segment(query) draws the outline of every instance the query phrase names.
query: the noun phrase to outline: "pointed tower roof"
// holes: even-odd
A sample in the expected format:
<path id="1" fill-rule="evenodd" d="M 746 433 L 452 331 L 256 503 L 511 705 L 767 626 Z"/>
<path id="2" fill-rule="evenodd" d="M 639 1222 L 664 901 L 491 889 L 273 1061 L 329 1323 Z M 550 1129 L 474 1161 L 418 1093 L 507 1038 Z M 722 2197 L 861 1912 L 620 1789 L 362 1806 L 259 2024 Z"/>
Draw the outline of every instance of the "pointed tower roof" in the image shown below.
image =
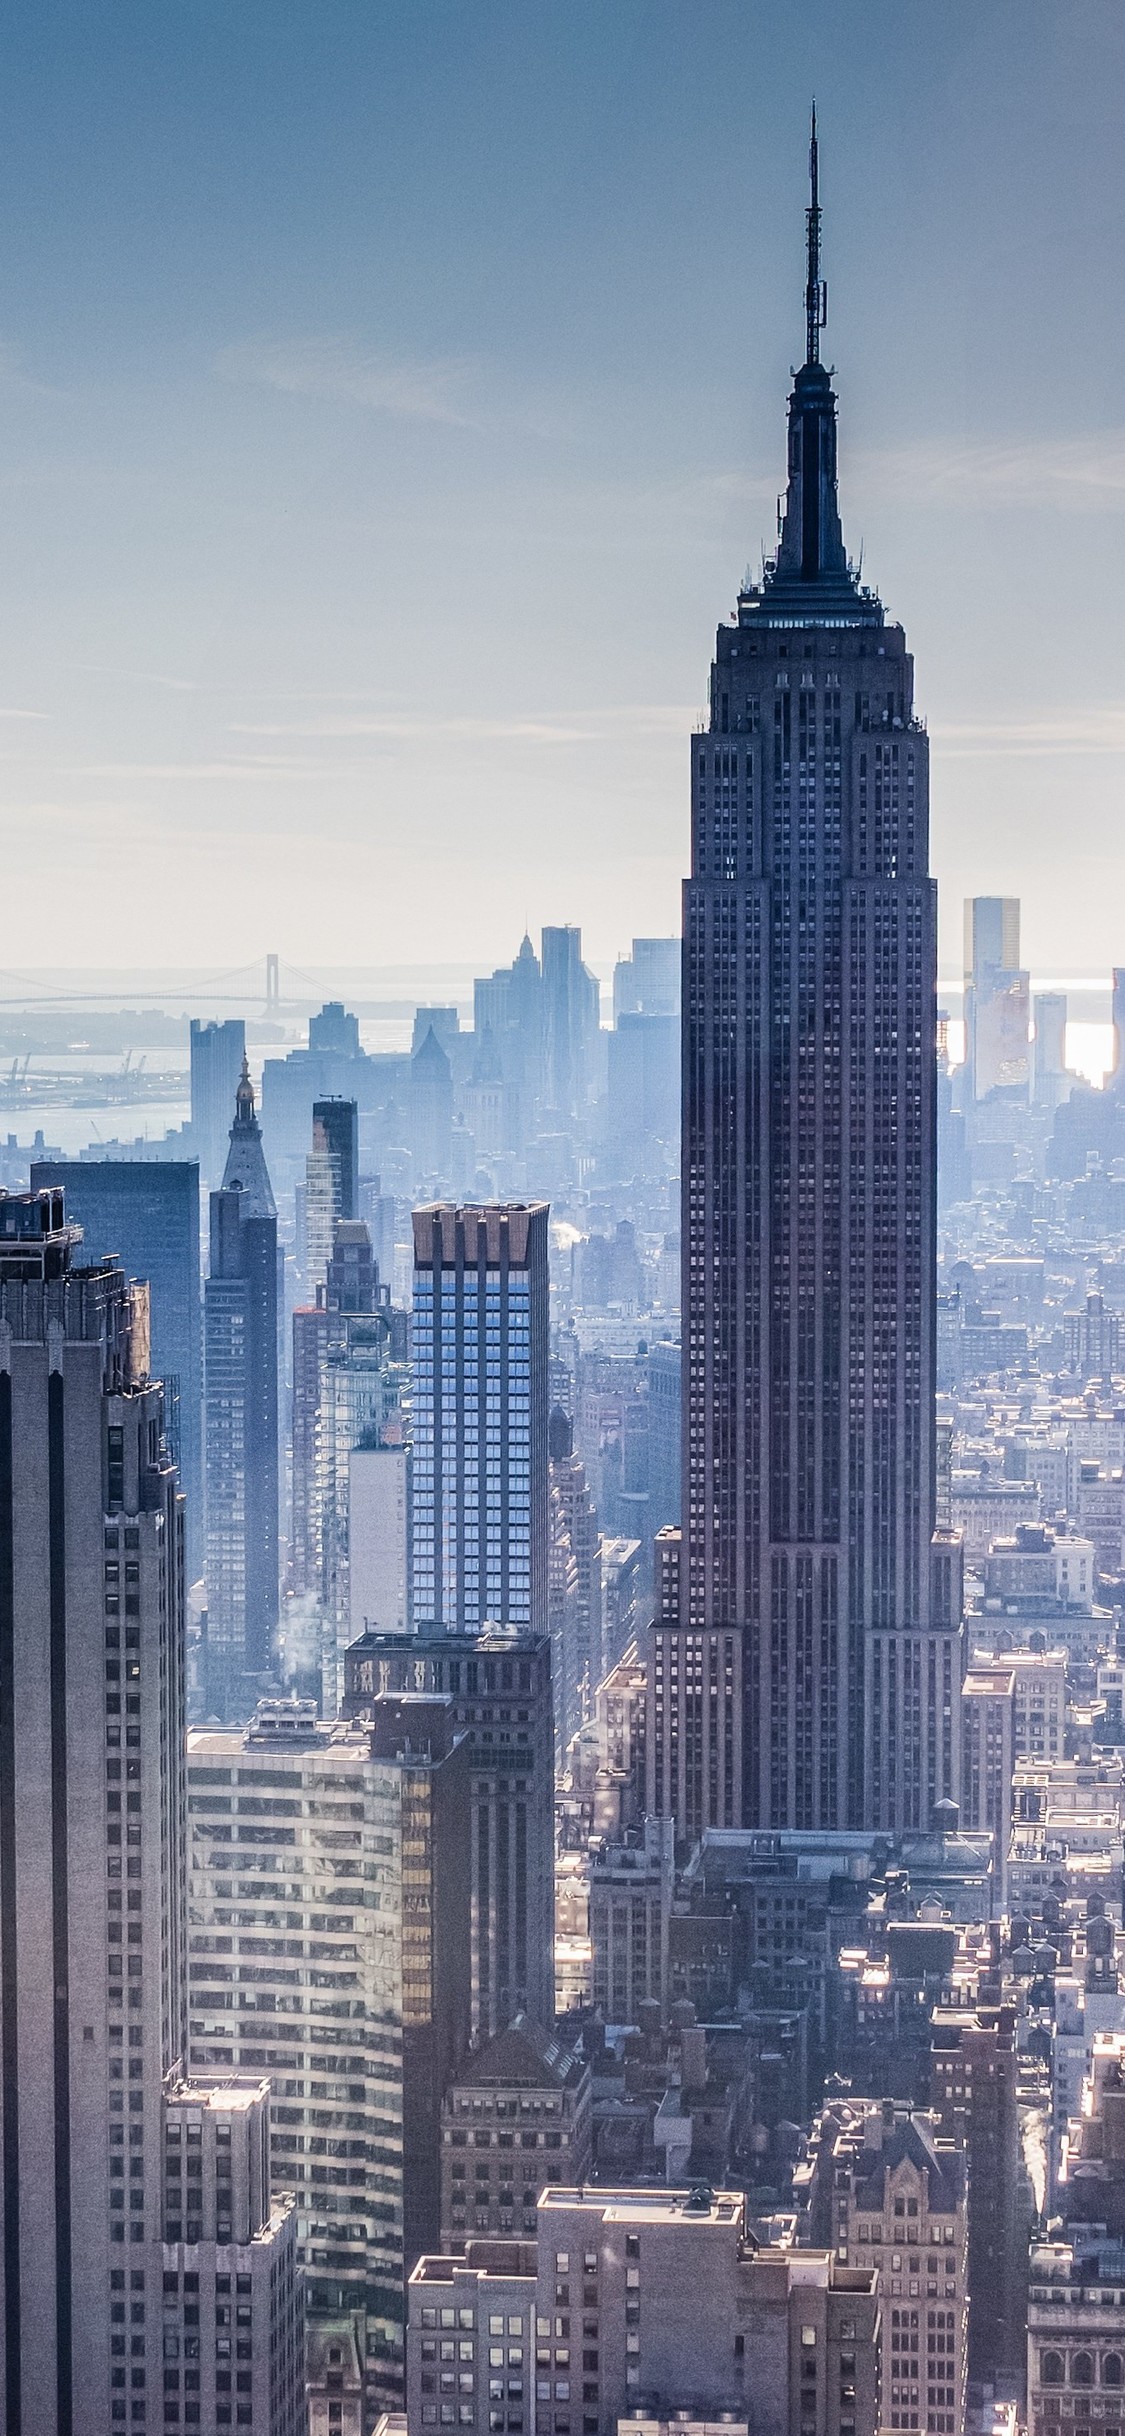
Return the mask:
<path id="1" fill-rule="evenodd" d="M 276 1206 L 265 1161 L 260 1127 L 255 1110 L 255 1097 L 245 1054 L 236 1094 L 235 1118 L 229 1136 L 230 1145 L 221 1187 L 239 1191 L 243 1197 L 243 1211 L 248 1216 L 276 1217 Z"/>
<path id="2" fill-rule="evenodd" d="M 450 1060 L 431 1023 L 412 1057 L 412 1069 L 417 1070 L 439 1072 L 444 1069 L 447 1074 L 451 1072 Z"/>
<path id="3" fill-rule="evenodd" d="M 752 623 L 761 615 L 770 623 L 882 623 L 883 611 L 875 595 L 863 589 L 845 550 L 838 504 L 836 399 L 830 370 L 820 361 L 820 333 L 827 319 L 827 287 L 820 270 L 821 222 L 818 142 L 815 109 L 812 115 L 809 158 L 810 201 L 806 213 L 806 360 L 795 376 L 789 401 L 787 488 L 776 557 L 765 564 L 760 585 L 740 595 L 740 623 Z"/>
<path id="4" fill-rule="evenodd" d="M 511 2022 L 468 2058 L 456 2076 L 456 2086 L 474 2088 L 563 2088 L 580 2082 L 587 2068 L 583 2057 L 552 2032 L 547 2031 L 524 2012 L 517 2013 Z"/>

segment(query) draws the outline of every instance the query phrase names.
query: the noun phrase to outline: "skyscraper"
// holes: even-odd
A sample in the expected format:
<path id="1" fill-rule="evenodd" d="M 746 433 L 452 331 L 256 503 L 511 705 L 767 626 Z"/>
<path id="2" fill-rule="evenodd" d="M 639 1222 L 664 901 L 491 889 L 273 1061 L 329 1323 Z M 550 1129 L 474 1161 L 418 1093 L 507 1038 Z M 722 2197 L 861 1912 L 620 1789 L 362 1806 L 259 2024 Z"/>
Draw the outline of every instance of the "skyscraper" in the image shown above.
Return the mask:
<path id="1" fill-rule="evenodd" d="M 87 1265 L 117 1253 L 127 1275 L 149 1284 L 152 1369 L 163 1385 L 165 1431 L 186 1499 L 186 1543 L 189 1578 L 195 1579 L 203 1567 L 202 1352 L 200 1256 L 199 1170 L 196 1161 L 85 1161 L 33 1162 L 31 1189 L 63 1188 L 68 1218 L 83 1229 L 83 1260 Z"/>
<path id="2" fill-rule="evenodd" d="M 675 1153 L 680 1123 L 680 1095 L 679 1052 L 681 1021 L 678 1011 L 655 1014 L 627 1012 L 621 1015 L 613 1031 L 607 1035 L 606 1156 L 617 1159 L 616 1173 L 627 1175 L 662 1167 L 662 1150 L 669 1145 L 669 1166 Z"/>
<path id="3" fill-rule="evenodd" d="M 490 1619 L 538 1632 L 546 1626 L 548 1521 L 547 1375 L 548 1355 L 547 1204 L 462 1206 L 435 1204 L 414 1211 L 413 1448 L 412 1596 L 415 1629 L 476 1632 Z"/>
<path id="4" fill-rule="evenodd" d="M 245 1056 L 245 1024 L 243 1020 L 207 1021 L 190 1019 L 190 1100 L 192 1141 L 205 1187 L 213 1187 L 222 1174 L 226 1156 L 231 1108 Z"/>
<path id="5" fill-rule="evenodd" d="M 1034 1049 L 1032 1064 L 1032 1096 L 1034 1105 L 1053 1110 L 1068 1094 L 1069 1087 L 1066 1062 L 1066 1041 L 1068 1006 L 1066 994 L 1062 992 L 1043 992 L 1033 998 Z"/>
<path id="6" fill-rule="evenodd" d="M 321 1677 L 325 1714 L 336 1714 L 343 1685 L 342 1654 L 353 1632 L 351 1488 L 357 1461 L 368 1495 L 360 1491 L 359 1534 L 362 1551 L 360 1594 L 384 1554 L 389 1571 L 380 1578 L 382 1590 L 396 1582 L 397 1601 L 382 1613 L 360 1607 L 359 1616 L 405 1629 L 407 1584 L 405 1452 L 400 1442 L 392 1453 L 383 1435 L 406 1385 L 406 1372 L 389 1358 L 392 1332 L 386 1290 L 381 1288 L 367 1227 L 361 1220 L 339 1220 L 317 1305 L 297 1309 L 293 1316 L 293 1418 L 291 1588 L 316 1598 L 322 1630 Z M 361 1449 L 390 1457 L 378 1484 L 362 1473 Z M 371 1543 L 383 1525 L 388 1537 L 382 1552 Z M 387 1497 L 393 1474 L 400 1494 Z"/>
<path id="7" fill-rule="evenodd" d="M 86 2436 L 179 2423 L 181 2383 L 197 2425 L 235 2425 L 229 2330 L 235 2310 L 258 2349 L 238 2378 L 237 2422 L 257 2436 L 296 2436 L 301 2392 L 292 2204 L 269 2200 L 268 2092 L 204 2092 L 185 2083 L 184 1679 L 182 1506 L 163 1434 L 161 1386 L 150 1378 L 147 1294 L 108 1259 L 80 1269 L 60 1190 L 0 1199 L 0 2041 L 3 2162 L 0 2178 L 0 2392 L 7 2435 Z"/>
<path id="8" fill-rule="evenodd" d="M 542 933 L 542 994 L 545 1062 L 544 1097 L 552 1121 L 568 1127 L 587 1113 L 595 1078 L 594 1062 L 600 1015 L 599 984 L 582 959 L 580 930 L 573 926 L 545 927 Z"/>
<path id="9" fill-rule="evenodd" d="M 1125 968 L 1115 968 L 1112 973 L 1112 1064 L 1106 1079 L 1107 1087 L 1117 1092 L 1125 1088 Z"/>
<path id="10" fill-rule="evenodd" d="M 427 1028 L 411 1057 L 410 1084 L 411 1145 L 416 1179 L 444 1180 L 450 1172 L 453 1092 L 450 1058 L 432 1025 Z"/>
<path id="11" fill-rule="evenodd" d="M 111 2405 L 111 2264 L 141 2277 L 159 2262 L 162 2076 L 183 2056 L 181 1822 L 174 1781 L 183 1729 L 180 1509 L 163 1439 L 160 1388 L 148 1381 L 147 1297 L 110 1261 L 79 1270 L 61 1191 L 0 1199 L 0 2039 L 3 2061 L 3 2415 L 6 2428 L 102 2432 L 125 2410 Z M 159 2380 L 159 2278 L 140 2352 Z M 131 2095 L 127 2183 L 122 2122 L 127 2064 Z"/>
<path id="12" fill-rule="evenodd" d="M 409 1693 L 451 1697 L 454 1724 L 468 1736 L 471 1774 L 472 2030 L 475 2042 L 497 2033 L 522 2010 L 545 2022 L 554 2016 L 554 1756 L 550 1643 L 547 1637 L 491 1627 L 473 1635 L 364 1633 L 346 1652 L 344 1713 L 352 1719 L 370 1716 L 379 1695 Z"/>
<path id="13" fill-rule="evenodd" d="M 624 1014 L 664 1015 L 680 1013 L 682 966 L 681 942 L 677 936 L 633 938 L 631 956 L 619 958 L 614 971 L 613 994 L 614 1023 L 618 1024 Z"/>
<path id="14" fill-rule="evenodd" d="M 210 1199 L 210 1270 L 204 1296 L 207 1635 L 208 1700 L 225 1714 L 238 1714 L 254 1701 L 239 1679 L 265 1674 L 271 1663 L 278 1610 L 278 1271 L 276 1210 L 264 1158 L 249 1074 L 244 1060 L 222 1186 Z"/>
<path id="15" fill-rule="evenodd" d="M 303 1269 L 311 1295 L 323 1285 L 338 1221 L 358 1218 L 358 1111 L 356 1101 L 338 1098 L 317 1100 L 313 1107 L 312 1149 L 306 1160 L 304 1215 L 305 1256 Z"/>
<path id="16" fill-rule="evenodd" d="M 931 1546 L 934 1524 L 936 898 L 927 863 L 928 739 L 913 710 L 913 671 L 904 636 L 846 557 L 836 499 L 836 397 L 819 351 L 824 311 L 814 128 L 806 294 L 807 352 L 789 399 L 788 486 L 777 552 L 717 635 L 708 730 L 692 739 L 692 873 L 685 890 L 683 1241 L 683 1534 L 662 1533 L 652 1660 L 649 1800 L 690 1833 L 709 1823 L 791 1827 L 927 1825 L 935 1800 L 956 1790 L 961 1609 L 955 1545 Z"/>
<path id="17" fill-rule="evenodd" d="M 498 969 L 489 977 L 474 982 L 474 1033 L 482 1044 L 487 1037 L 499 1058 L 503 1079 L 504 1105 L 504 1149 L 517 1150 L 535 1131 L 543 1095 L 544 1010 L 542 969 L 526 933 L 512 966 Z"/>
<path id="18" fill-rule="evenodd" d="M 470 2003 L 469 1777 L 467 1739 L 453 1724 L 449 1699 L 373 1701 L 369 1727 L 321 1725 L 312 1702 L 263 1701 L 245 1731 L 194 1732 L 188 1742 L 191 1999 L 189 2032 L 193 2057 L 203 2072 L 268 2073 L 274 2090 L 274 2160 L 296 2196 L 309 2313 L 314 2324 L 354 2319 L 371 2405 L 400 2399 L 404 2268 L 438 2229 L 441 2092 L 467 2044 Z M 293 1940 L 274 1937 L 280 1909 L 304 1952 L 310 1996 L 295 1992 Z M 278 1841 L 278 1807 L 288 1823 Z"/>
<path id="19" fill-rule="evenodd" d="M 981 898 L 965 901 L 965 1049 L 970 1099 L 979 1101 L 997 1093 L 1026 1099 L 1030 1072 L 1030 977 L 1020 966 L 1020 908 L 1018 899 Z"/>
<path id="20" fill-rule="evenodd" d="M 323 1587 L 323 1476 L 321 1437 L 321 1390 L 329 1317 L 325 1298 L 318 1302 L 297 1307 L 292 1314 L 291 1470 L 289 1589 L 299 1596 L 309 1594 L 319 1598 Z"/>
<path id="21" fill-rule="evenodd" d="M 390 1360 L 390 1321 L 379 1290 L 368 1232 L 359 1221 L 340 1221 L 328 1273 L 328 1327 L 321 1373 L 319 1446 L 321 1477 L 322 1596 L 323 1606 L 322 1696 L 325 1714 L 336 1714 L 343 1691 L 343 1654 L 352 1636 L 350 1589 L 350 1512 L 351 1462 L 354 1451 L 372 1443 L 378 1445 L 404 1388 L 406 1374 Z"/>

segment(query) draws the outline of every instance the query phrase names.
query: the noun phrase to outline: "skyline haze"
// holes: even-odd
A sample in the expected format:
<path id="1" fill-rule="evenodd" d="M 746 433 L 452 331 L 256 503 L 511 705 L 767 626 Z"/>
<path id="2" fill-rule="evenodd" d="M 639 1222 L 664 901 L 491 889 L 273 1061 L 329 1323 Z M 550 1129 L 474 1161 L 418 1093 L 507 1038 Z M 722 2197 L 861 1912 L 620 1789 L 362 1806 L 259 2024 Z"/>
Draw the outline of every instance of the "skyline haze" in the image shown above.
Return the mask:
<path id="1" fill-rule="evenodd" d="M 523 13 L 498 0 L 468 21 L 446 0 L 403 18 L 332 1 L 323 9 L 194 6 L 177 21 L 64 3 L 12 15 L 0 153 L 0 406 L 7 606 L 1 730 L 10 873 L 28 891 L 20 942 L 28 961 L 84 961 L 130 864 L 134 933 L 155 960 L 232 962 L 270 942 L 298 962 L 403 956 L 499 958 L 527 921 L 576 921 L 603 965 L 636 933 L 677 927 L 685 753 L 705 638 L 771 537 L 783 468 L 773 404 L 801 347 L 800 219 L 808 96 L 820 95 L 827 276 L 853 530 L 870 580 L 902 607 L 925 671 L 945 967 L 967 893 L 1019 892 L 1032 966 L 1108 967 L 1120 955 L 1107 850 L 1125 746 L 1114 542 L 1125 491 L 1121 329 L 1107 309 L 1123 206 L 1116 156 L 1125 27 L 1091 6 L 1020 11 L 952 5 L 930 22 L 811 5 L 794 24 L 710 0 L 688 17 L 669 4 Z M 325 852 L 349 873 L 349 891 L 309 892 L 312 857 Z"/>

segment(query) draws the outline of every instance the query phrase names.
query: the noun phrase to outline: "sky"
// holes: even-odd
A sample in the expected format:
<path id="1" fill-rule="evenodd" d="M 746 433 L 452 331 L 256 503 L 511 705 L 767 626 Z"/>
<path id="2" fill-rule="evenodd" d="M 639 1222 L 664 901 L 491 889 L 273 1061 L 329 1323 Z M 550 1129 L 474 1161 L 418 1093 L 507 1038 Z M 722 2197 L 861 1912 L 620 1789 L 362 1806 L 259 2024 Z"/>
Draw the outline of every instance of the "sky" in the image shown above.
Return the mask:
<path id="1" fill-rule="evenodd" d="M 932 733 L 932 858 L 940 889 L 943 968 L 956 968 L 966 893 L 1019 894 L 1026 961 L 1053 979 L 1125 964 L 1125 147 L 1125 11 L 1095 0 L 261 0 L 7 0 L 0 57 L 0 966 L 232 966 L 275 950 L 297 965 L 489 964 L 512 955 L 525 923 L 576 921 L 603 966 L 637 933 L 675 930 L 687 850 L 688 738 L 704 704 L 715 627 L 773 534 L 790 370 L 802 351 L 803 224 L 809 99 L 819 108 L 829 357 L 837 365 L 844 534 L 916 653 L 916 702 Z"/>

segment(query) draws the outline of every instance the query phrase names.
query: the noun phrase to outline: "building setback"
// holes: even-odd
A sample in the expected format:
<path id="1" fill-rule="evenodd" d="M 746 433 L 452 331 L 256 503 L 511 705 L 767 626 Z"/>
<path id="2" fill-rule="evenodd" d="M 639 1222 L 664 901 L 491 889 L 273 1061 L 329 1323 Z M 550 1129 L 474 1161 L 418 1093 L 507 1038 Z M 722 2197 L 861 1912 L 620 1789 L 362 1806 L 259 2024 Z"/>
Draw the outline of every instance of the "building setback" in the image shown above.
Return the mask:
<path id="1" fill-rule="evenodd" d="M 819 210 L 813 133 L 805 362 L 789 397 L 788 486 L 777 555 L 739 596 L 736 623 L 719 627 L 707 729 L 692 740 L 692 861 L 684 899 L 682 1253 L 684 1478 L 681 1534 L 664 1534 L 651 1667 L 650 1800 L 693 1836 L 707 1825 L 927 1827 L 936 1801 L 959 1792 L 960 1593 L 956 1543 L 935 1531 L 934 1441 L 936 902 L 928 867 L 928 740 L 913 707 L 913 668 L 903 634 L 846 558 L 836 496 L 836 398 L 820 354 Z"/>

